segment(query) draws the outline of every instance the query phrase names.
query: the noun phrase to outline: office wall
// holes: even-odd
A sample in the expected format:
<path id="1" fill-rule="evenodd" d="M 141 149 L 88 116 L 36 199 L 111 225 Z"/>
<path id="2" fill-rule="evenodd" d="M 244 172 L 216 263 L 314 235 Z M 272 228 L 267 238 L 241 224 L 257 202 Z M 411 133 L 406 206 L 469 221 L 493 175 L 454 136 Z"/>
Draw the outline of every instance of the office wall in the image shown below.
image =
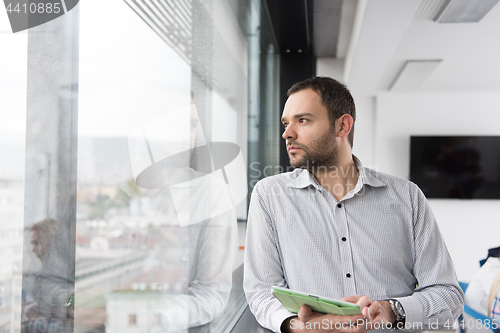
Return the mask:
<path id="1" fill-rule="evenodd" d="M 500 92 L 450 93 L 443 93 L 426 93 L 400 94 L 388 93 L 380 94 L 376 99 L 376 122 L 374 122 L 375 164 L 381 171 L 404 178 L 409 178 L 409 139 L 411 135 L 500 135 Z M 479 267 L 478 260 L 485 257 L 489 247 L 500 246 L 500 200 L 457 200 L 431 199 L 430 203 L 455 264 L 459 280 L 470 281 Z"/>
<path id="2" fill-rule="evenodd" d="M 376 104 L 374 95 L 369 95 L 365 92 L 357 91 L 348 85 L 355 100 L 357 117 L 355 125 L 355 135 L 353 153 L 362 161 L 363 165 L 370 167 L 375 167 L 375 157 L 374 144 L 375 128 L 374 124 L 376 117 L 375 108 Z M 327 58 L 318 58 L 316 62 L 316 72 L 318 76 L 327 76 L 343 82 L 344 78 L 344 65 L 345 59 Z"/>
<path id="3" fill-rule="evenodd" d="M 359 158 L 364 166 L 376 169 L 378 167 L 376 164 L 375 143 L 376 129 L 375 125 L 376 121 L 376 98 L 373 96 L 367 96 L 363 94 L 358 94 L 354 91 L 352 91 L 356 106 L 355 136 L 354 139 L 353 154 Z"/>

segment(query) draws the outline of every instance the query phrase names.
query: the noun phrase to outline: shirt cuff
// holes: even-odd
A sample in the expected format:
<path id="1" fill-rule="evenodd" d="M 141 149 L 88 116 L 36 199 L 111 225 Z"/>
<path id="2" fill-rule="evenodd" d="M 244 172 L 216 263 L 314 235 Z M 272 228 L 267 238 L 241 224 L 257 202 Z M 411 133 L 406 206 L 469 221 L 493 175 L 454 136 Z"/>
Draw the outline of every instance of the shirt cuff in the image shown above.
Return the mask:
<path id="1" fill-rule="evenodd" d="M 415 295 L 411 296 L 396 298 L 392 298 L 399 301 L 402 305 L 405 312 L 405 328 L 412 330 L 422 329 L 423 325 L 424 325 L 423 320 L 424 320 L 423 315 L 423 309 L 420 303 Z"/>
<path id="2" fill-rule="evenodd" d="M 281 332 L 281 326 L 284 320 L 295 315 L 285 309 L 280 309 L 273 314 L 271 321 L 272 328 L 273 332 Z"/>

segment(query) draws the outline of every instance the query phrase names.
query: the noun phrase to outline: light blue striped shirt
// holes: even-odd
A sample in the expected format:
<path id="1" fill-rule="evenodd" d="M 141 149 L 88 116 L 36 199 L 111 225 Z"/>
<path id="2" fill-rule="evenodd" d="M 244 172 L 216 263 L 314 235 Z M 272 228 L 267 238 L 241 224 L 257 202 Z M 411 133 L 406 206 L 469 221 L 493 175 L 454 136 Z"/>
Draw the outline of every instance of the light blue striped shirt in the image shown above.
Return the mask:
<path id="1" fill-rule="evenodd" d="M 425 196 L 414 183 L 365 168 L 355 159 L 359 172 L 359 177 L 355 188 L 338 202 L 328 190 L 321 186 L 309 171 L 300 169 L 266 178 L 257 183 L 253 191 L 249 211 L 246 241 L 244 287 L 250 309 L 262 326 L 278 332 L 283 321 L 291 315 L 271 293 L 271 286 L 276 285 L 312 294 L 338 299 L 351 295 L 364 295 L 373 300 L 393 298 L 401 302 L 406 313 L 406 325 L 413 325 L 435 323 L 452 325 L 455 320 L 463 311 L 464 295 L 458 283 L 452 261 Z"/>

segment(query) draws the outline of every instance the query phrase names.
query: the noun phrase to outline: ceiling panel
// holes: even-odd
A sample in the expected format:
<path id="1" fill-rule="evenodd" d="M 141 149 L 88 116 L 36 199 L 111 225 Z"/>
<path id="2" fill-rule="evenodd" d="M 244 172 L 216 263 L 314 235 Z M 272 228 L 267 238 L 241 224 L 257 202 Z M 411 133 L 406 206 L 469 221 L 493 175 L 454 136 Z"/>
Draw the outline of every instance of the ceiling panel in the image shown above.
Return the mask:
<path id="1" fill-rule="evenodd" d="M 314 0 L 313 45 L 316 57 L 335 57 L 337 54 L 337 47 L 340 24 L 342 5 L 342 0 Z"/>
<path id="2" fill-rule="evenodd" d="M 407 1 L 391 0 L 370 0 L 367 4 L 357 46 L 353 58 L 351 72 L 348 83 L 351 89 L 371 93 L 387 91 L 408 60 L 427 60 L 442 59 L 440 64 L 420 86 L 414 89 L 420 91 L 454 91 L 500 90 L 500 4 L 497 4 L 479 23 L 455 23 L 441 24 L 433 21 L 444 4 L 444 0 L 411 0 Z"/>

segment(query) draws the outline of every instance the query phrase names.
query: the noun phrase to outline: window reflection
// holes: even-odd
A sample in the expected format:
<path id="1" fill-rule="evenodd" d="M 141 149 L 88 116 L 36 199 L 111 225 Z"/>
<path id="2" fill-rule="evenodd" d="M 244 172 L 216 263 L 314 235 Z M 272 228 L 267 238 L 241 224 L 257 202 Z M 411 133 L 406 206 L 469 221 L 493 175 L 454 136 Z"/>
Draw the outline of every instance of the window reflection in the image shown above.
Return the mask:
<path id="1" fill-rule="evenodd" d="M 214 19 L 231 13 L 215 9 L 215 2 L 187 6 L 178 3 L 190 20 L 183 20 L 183 29 L 191 29 L 175 47 L 147 25 L 139 14 L 122 2 L 116 3 L 111 18 L 115 24 L 111 28 L 104 19 L 111 20 L 109 14 L 99 14 L 82 6 L 81 29 L 78 185 L 75 289 L 75 331 L 104 330 L 108 332 L 126 332 L 130 330 L 144 332 L 186 330 L 209 322 L 223 311 L 229 298 L 234 257 L 237 251 L 236 205 L 243 201 L 240 211 L 246 211 L 246 174 L 243 156 L 247 138 L 237 131 L 246 125 L 245 71 L 246 53 L 226 54 L 236 72 L 230 73 L 231 81 L 221 81 L 221 65 L 213 62 L 214 39 L 227 49 L 228 45 L 214 25 Z M 178 46 L 189 45 L 199 38 L 194 49 L 180 50 Z M 193 20 L 192 15 L 201 15 L 202 20 Z M 237 24 L 234 18 L 228 16 L 232 24 Z M 208 38 L 199 40 L 201 32 Z M 239 42 L 246 43 L 241 33 Z M 162 11 L 160 17 L 170 13 Z"/>
<path id="2" fill-rule="evenodd" d="M 30 275 L 24 274 L 22 325 L 22 332 L 64 332 L 66 328 L 66 320 L 71 310 L 66 305 L 73 293 L 73 281 L 58 273 L 68 264 L 68 254 L 58 246 L 54 241 L 61 225 L 55 219 L 45 219 L 33 224 L 29 229 L 32 256 L 38 259 L 31 262 Z"/>

